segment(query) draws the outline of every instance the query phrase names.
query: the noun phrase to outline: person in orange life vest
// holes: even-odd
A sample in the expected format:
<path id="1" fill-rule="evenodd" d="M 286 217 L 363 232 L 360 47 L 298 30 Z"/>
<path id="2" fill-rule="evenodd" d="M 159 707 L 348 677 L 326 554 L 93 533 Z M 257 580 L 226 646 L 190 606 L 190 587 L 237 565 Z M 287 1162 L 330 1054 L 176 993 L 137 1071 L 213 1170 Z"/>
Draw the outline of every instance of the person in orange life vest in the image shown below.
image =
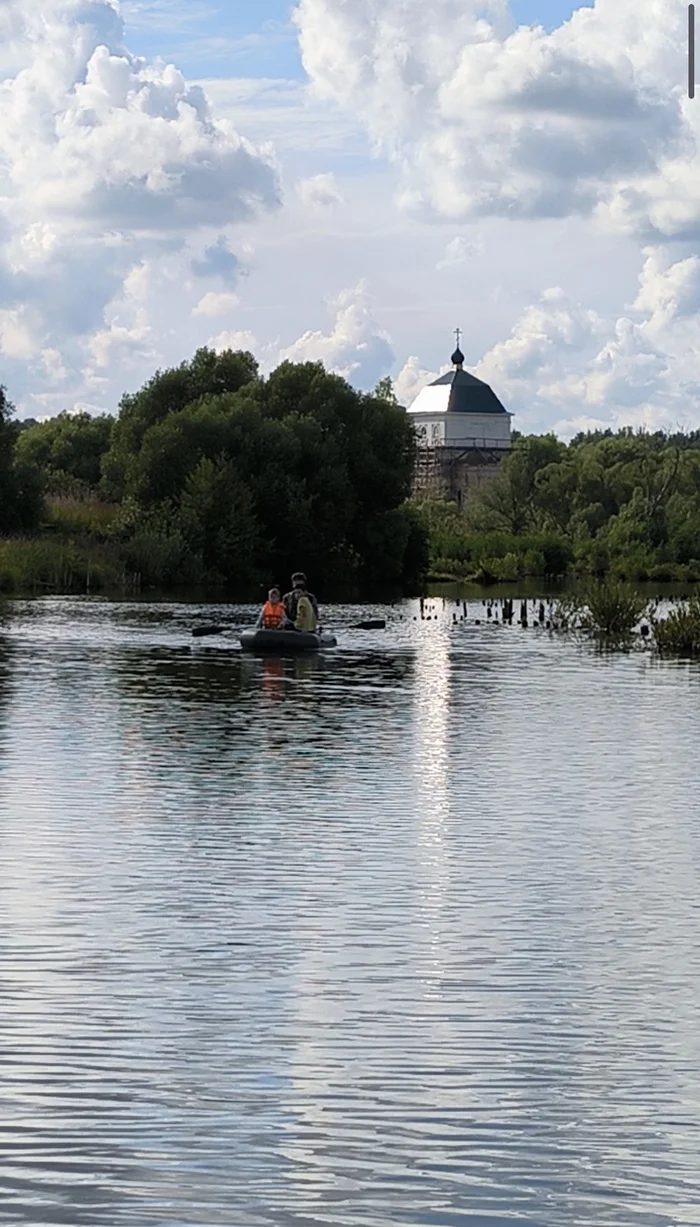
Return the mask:
<path id="1" fill-rule="evenodd" d="M 280 588 L 274 587 L 269 590 L 268 599 L 259 616 L 256 626 L 263 629 L 272 630 L 284 629 L 288 624 L 285 607 L 281 597 Z"/>

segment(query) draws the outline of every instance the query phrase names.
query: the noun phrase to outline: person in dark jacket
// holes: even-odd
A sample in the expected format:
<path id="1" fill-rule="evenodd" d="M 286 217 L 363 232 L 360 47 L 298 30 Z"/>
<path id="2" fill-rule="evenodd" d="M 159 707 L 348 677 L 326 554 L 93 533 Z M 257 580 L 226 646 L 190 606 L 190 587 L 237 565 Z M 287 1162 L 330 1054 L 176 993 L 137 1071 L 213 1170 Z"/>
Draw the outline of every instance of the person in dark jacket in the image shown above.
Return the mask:
<path id="1" fill-rule="evenodd" d="M 306 575 L 300 571 L 292 575 L 292 590 L 284 596 L 284 605 L 288 621 L 293 625 L 297 618 L 297 606 L 299 599 L 302 595 L 307 596 L 311 603 L 318 623 L 319 612 L 317 599 L 312 593 L 308 592 Z"/>

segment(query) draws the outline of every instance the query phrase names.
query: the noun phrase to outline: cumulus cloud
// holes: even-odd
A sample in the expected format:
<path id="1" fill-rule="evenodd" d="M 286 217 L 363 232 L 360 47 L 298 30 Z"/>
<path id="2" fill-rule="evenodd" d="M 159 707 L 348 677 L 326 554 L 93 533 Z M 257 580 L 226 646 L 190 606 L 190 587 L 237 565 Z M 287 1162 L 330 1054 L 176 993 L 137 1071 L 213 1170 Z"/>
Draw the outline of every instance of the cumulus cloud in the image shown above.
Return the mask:
<path id="1" fill-rule="evenodd" d="M 335 312 L 334 325 L 329 333 L 307 331 L 290 346 L 280 351 L 279 361 L 289 360 L 294 362 L 321 361 L 328 368 L 362 388 L 370 388 L 391 369 L 394 357 L 389 338 L 374 319 L 372 303 L 367 284 L 363 279 L 356 287 L 344 290 L 330 306 Z"/>
<path id="2" fill-rule="evenodd" d="M 31 364 L 38 381 L 58 372 L 67 348 L 84 368 L 88 384 L 111 362 L 120 364 L 127 352 L 155 353 L 151 321 L 114 318 L 114 303 L 133 297 L 126 281 L 144 260 L 197 242 L 196 235 L 252 218 L 279 203 L 278 175 L 271 149 L 245 141 L 229 120 L 216 117 L 200 87 L 189 85 L 175 67 L 137 58 L 125 47 L 123 23 L 113 0 L 4 0 L 0 5 L 0 270 L 0 343 L 4 354 Z M 220 277 L 230 286 L 240 273 L 239 262 L 222 237 L 193 262 L 195 275 Z"/>
<path id="3" fill-rule="evenodd" d="M 315 175 L 299 181 L 296 186 L 297 193 L 304 206 L 317 211 L 332 208 L 342 203 L 343 199 L 336 182 L 335 176 L 330 172 Z"/>
<path id="4" fill-rule="evenodd" d="M 130 368 L 142 359 L 155 359 L 156 353 L 151 342 L 151 330 L 146 319 L 142 318 L 138 325 L 131 328 L 114 324 L 98 332 L 90 340 L 90 350 L 96 367 L 103 369 L 118 361 L 123 368 Z"/>
<path id="5" fill-rule="evenodd" d="M 188 85 L 176 67 L 149 64 L 131 55 L 124 46 L 122 23 L 110 0 L 5 0 L 4 25 L 10 28 L 16 70 L 0 86 L 3 123 L 0 129 L 0 151 L 13 198 L 13 212 L 24 214 L 28 225 L 53 219 L 60 224 L 98 223 L 103 229 L 116 228 L 130 231 L 183 230 L 196 225 L 226 223 L 251 216 L 258 207 L 277 203 L 277 179 L 270 152 L 257 149 L 239 136 L 229 121 L 214 118 L 202 89 Z"/>
<path id="6" fill-rule="evenodd" d="M 7 357 L 27 360 L 36 356 L 40 348 L 37 336 L 37 322 L 25 306 L 15 309 L 0 310 L 0 353 Z"/>
<path id="7" fill-rule="evenodd" d="M 439 372 L 426 370 L 421 366 L 419 358 L 411 355 L 406 361 L 393 382 L 394 390 L 398 402 L 408 408 L 416 398 L 420 391 L 438 377 Z"/>
<path id="8" fill-rule="evenodd" d="M 220 353 L 226 350 L 241 351 L 248 351 L 260 358 L 263 347 L 251 330 L 228 330 L 220 333 L 216 336 L 211 338 L 208 343 L 216 352 Z"/>
<path id="9" fill-rule="evenodd" d="M 41 352 L 40 359 L 41 365 L 48 381 L 52 384 L 59 384 L 65 381 L 68 376 L 68 372 L 65 365 L 61 354 L 59 350 L 51 348 L 46 348 Z"/>
<path id="10" fill-rule="evenodd" d="M 225 314 L 233 309 L 239 301 L 236 295 L 228 292 L 209 292 L 202 297 L 193 309 L 192 314 L 211 317 Z"/>
<path id="11" fill-rule="evenodd" d="M 550 34 L 540 27 L 514 27 L 503 0 L 382 0 L 299 0 L 295 14 L 304 65 L 316 94 L 361 117 L 377 152 L 393 160 L 402 173 L 401 203 L 422 214 L 458 219 L 487 214 L 515 217 L 597 215 L 624 229 L 672 234 L 697 232 L 700 213 L 696 185 L 700 166 L 700 114 L 683 100 L 685 8 L 669 0 L 642 7 L 636 0 L 598 0 L 593 8 L 583 7 Z"/>
<path id="12" fill-rule="evenodd" d="M 674 260 L 668 248 L 647 248 L 636 295 L 628 314 L 609 320 L 570 301 L 559 289 L 546 292 L 539 303 L 524 312 L 513 327 L 510 337 L 493 347 L 481 360 L 475 373 L 493 384 L 509 406 L 519 412 L 527 429 L 539 429 L 554 416 L 555 429 L 565 434 L 581 427 L 581 421 L 666 428 L 690 425 L 696 420 L 700 386 L 697 370 L 697 354 L 700 347 L 700 260 L 696 257 Z"/>
<path id="13" fill-rule="evenodd" d="M 494 346 L 480 361 L 474 373 L 511 396 L 532 395 L 533 380 L 537 379 L 538 387 L 561 371 L 567 353 L 580 357 L 590 345 L 604 334 L 605 321 L 594 312 L 571 303 L 560 287 L 550 287 L 543 292 L 538 302 L 528 307 L 517 321 L 508 338 Z"/>
<path id="14" fill-rule="evenodd" d="M 462 267 L 467 264 L 472 256 L 479 254 L 483 250 L 480 241 L 468 240 L 463 236 L 457 236 L 446 244 L 443 255 L 437 266 L 438 270 Z"/>

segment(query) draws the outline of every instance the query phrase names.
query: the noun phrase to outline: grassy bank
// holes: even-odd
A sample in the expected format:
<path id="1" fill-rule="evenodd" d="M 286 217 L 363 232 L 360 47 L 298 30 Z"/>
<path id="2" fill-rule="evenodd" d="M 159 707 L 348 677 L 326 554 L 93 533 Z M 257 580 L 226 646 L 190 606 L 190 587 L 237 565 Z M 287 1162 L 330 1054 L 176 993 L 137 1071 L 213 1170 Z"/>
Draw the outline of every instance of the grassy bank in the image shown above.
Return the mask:
<path id="1" fill-rule="evenodd" d="M 138 582 L 136 577 L 126 573 L 117 551 L 104 545 L 65 541 L 52 537 L 26 539 L 0 539 L 0 592 L 18 595 L 48 593 L 72 594 L 108 590 L 133 591 Z"/>
<path id="2" fill-rule="evenodd" d="M 119 544 L 110 538 L 110 528 L 119 509 L 94 499 L 55 498 L 46 501 L 42 522 L 37 535 L 0 538 L 0 592 L 19 595 L 48 593 L 71 594 L 110 590 L 123 592 L 132 591 L 138 587 L 138 576 L 127 569 Z"/>

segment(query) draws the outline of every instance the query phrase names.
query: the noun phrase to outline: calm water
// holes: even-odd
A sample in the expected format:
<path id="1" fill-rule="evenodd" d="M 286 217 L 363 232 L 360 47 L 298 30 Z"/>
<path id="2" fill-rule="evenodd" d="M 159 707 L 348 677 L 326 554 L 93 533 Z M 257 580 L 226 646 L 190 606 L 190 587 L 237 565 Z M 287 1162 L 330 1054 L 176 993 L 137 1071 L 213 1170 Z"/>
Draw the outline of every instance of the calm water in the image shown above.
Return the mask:
<path id="1" fill-rule="evenodd" d="M 0 614 L 0 1222 L 77 1227 L 317 1227 L 498 1225 L 663 1227 L 700 1223 L 700 811 L 700 670 L 635 653 L 605 658 L 565 637 L 473 623 L 413 622 L 413 605 L 389 610 L 386 632 L 343 631 L 339 650 L 322 658 L 285 662 L 241 658 L 234 638 L 192 644 L 191 626 L 222 617 L 222 609 L 53 600 L 4 606 Z M 342 628 L 359 613 L 335 608 L 331 619 Z M 225 616 L 243 622 L 250 611 L 230 608 Z"/>

